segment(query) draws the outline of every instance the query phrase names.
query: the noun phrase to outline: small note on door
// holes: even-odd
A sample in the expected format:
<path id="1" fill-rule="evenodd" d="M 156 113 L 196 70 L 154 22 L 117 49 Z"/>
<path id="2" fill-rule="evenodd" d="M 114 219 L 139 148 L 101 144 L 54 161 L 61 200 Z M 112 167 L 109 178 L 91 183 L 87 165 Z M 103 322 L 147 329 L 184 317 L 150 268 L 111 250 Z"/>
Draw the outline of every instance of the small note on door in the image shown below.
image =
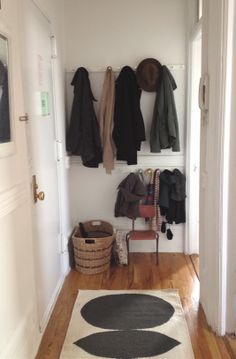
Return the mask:
<path id="1" fill-rule="evenodd" d="M 46 116 L 50 115 L 49 102 L 49 93 L 46 91 L 41 91 L 41 114 L 42 116 Z"/>

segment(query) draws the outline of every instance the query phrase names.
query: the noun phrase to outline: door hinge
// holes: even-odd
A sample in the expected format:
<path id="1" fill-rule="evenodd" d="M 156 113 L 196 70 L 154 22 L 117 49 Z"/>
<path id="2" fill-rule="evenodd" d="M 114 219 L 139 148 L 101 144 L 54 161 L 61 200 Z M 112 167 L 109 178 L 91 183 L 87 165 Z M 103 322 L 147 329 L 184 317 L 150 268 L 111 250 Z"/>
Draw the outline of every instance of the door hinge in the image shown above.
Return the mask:
<path id="1" fill-rule="evenodd" d="M 51 55 L 52 59 L 58 58 L 57 57 L 57 41 L 55 36 L 51 36 Z"/>
<path id="2" fill-rule="evenodd" d="M 57 161 L 58 161 L 62 160 L 63 156 L 63 146 L 62 141 L 58 140 L 56 140 L 56 153 Z"/>
<path id="3" fill-rule="evenodd" d="M 200 80 L 199 87 L 199 107 L 201 111 L 206 112 L 208 111 L 209 107 L 209 77 L 207 73 L 206 75 L 202 76 Z"/>
<path id="4" fill-rule="evenodd" d="M 25 122 L 29 121 L 29 117 L 27 113 L 25 113 L 25 115 L 19 117 L 19 121 Z"/>

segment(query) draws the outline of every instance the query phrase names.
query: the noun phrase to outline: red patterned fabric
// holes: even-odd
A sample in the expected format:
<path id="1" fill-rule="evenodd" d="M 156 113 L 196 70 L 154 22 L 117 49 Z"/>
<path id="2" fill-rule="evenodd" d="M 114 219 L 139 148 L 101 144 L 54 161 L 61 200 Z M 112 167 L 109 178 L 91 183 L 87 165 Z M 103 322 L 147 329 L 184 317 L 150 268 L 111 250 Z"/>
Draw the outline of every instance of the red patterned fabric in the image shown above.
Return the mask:
<path id="1" fill-rule="evenodd" d="M 160 173 L 161 173 L 159 169 L 156 169 L 154 173 L 154 202 L 155 212 L 155 217 L 152 218 L 151 227 L 152 229 L 157 231 L 158 232 L 160 231 L 161 227 L 161 217 L 159 203 L 160 185 Z"/>

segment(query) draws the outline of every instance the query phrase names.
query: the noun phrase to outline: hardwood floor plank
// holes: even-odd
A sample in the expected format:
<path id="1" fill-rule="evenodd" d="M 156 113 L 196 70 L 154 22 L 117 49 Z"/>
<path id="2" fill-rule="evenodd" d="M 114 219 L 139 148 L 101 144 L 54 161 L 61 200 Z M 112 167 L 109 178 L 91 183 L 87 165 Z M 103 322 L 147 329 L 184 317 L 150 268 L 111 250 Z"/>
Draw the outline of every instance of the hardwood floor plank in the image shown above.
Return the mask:
<path id="1" fill-rule="evenodd" d="M 190 256 L 190 258 L 192 262 L 194 269 L 198 278 L 200 278 L 199 275 L 199 256 L 196 254 L 194 254 Z"/>
<path id="2" fill-rule="evenodd" d="M 236 359 L 236 339 L 235 335 L 227 335 L 225 339 L 224 337 L 224 341 L 227 347 L 229 352 L 231 353 L 231 357 L 235 359 Z"/>
<path id="3" fill-rule="evenodd" d="M 199 280 L 197 276 L 197 271 L 193 264 L 192 258 L 183 254 L 167 253 L 159 253 L 159 262 L 157 265 L 155 254 L 148 253 L 144 254 L 135 253 L 130 255 L 129 266 L 112 266 L 110 270 L 101 274 L 93 275 L 84 275 L 71 270 L 66 279 L 41 342 L 36 359 L 55 359 L 59 358 L 61 350 L 69 323 L 75 300 L 79 289 L 160 289 L 177 288 L 179 292 L 185 315 L 188 326 L 194 352 L 196 359 L 226 359 L 235 358 L 236 344 L 233 339 L 223 338 L 217 337 L 208 326 L 206 320 L 203 309 L 199 303 Z M 197 266 L 197 259 L 194 264 Z"/>

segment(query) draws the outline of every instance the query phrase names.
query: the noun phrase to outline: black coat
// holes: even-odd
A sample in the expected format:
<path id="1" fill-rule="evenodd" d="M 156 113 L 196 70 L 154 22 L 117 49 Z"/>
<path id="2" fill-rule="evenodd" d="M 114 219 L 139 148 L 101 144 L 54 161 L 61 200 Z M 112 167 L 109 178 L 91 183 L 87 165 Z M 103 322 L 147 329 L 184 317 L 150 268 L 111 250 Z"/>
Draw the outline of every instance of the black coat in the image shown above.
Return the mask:
<path id="1" fill-rule="evenodd" d="M 9 100 L 8 79 L 8 71 L 7 67 L 3 65 L 3 64 L 0 59 L 0 85 L 2 89 L 2 94 L 0 100 L 0 143 L 9 142 L 10 140 L 10 119 L 9 104 Z"/>
<path id="2" fill-rule="evenodd" d="M 98 123 L 94 109 L 93 102 L 95 100 L 91 88 L 88 73 L 86 69 L 81 66 L 76 72 L 72 81 L 71 85 L 74 86 L 74 97 L 72 107 L 71 117 L 69 129 L 67 137 L 67 150 L 73 155 L 79 155 L 82 159 L 83 165 L 87 167 L 97 167 L 102 161 L 102 155 L 101 142 Z"/>
<path id="3" fill-rule="evenodd" d="M 115 109 L 114 114 L 114 122 L 113 137 L 117 150 L 117 160 L 127 161 L 128 165 L 137 164 L 137 152 L 141 147 L 141 142 L 145 140 L 145 130 L 140 105 L 141 91 L 138 86 L 135 73 L 130 67 L 126 66 L 122 68 L 122 69 L 116 81 Z"/>
<path id="4" fill-rule="evenodd" d="M 184 175 L 176 168 L 173 172 L 166 170 L 163 171 L 160 176 L 160 191 L 159 204 L 161 212 L 161 215 L 166 216 L 167 223 L 171 224 L 174 222 L 177 224 L 181 223 L 185 223 L 186 219 L 185 210 L 185 196 L 186 198 L 185 189 L 185 185 L 186 179 Z"/>

